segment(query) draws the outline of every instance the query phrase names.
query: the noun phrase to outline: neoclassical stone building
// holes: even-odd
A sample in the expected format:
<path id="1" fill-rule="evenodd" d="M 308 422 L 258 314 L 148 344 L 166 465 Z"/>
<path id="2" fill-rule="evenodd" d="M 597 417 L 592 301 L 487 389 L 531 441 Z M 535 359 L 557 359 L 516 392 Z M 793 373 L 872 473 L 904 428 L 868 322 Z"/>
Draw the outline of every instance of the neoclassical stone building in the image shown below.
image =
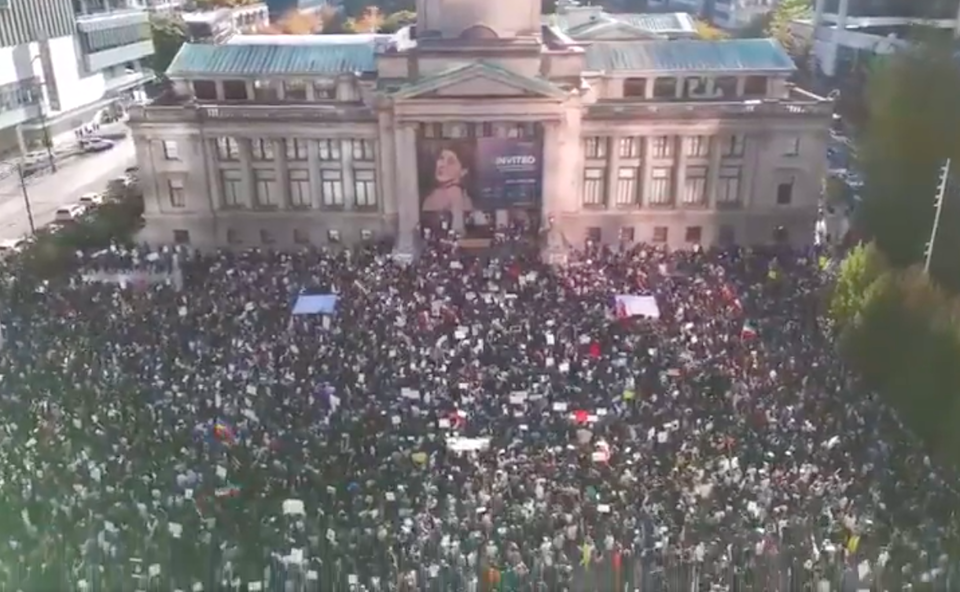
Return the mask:
<path id="1" fill-rule="evenodd" d="M 790 242 L 802 245 L 813 240 L 832 104 L 788 83 L 795 65 L 774 40 L 697 41 L 687 14 L 607 14 L 594 7 L 562 7 L 557 15 L 541 17 L 539 0 L 418 0 L 418 24 L 395 35 L 240 36 L 223 45 L 184 45 L 167 72 L 177 92 L 130 115 L 148 208 L 145 240 L 158 243 L 187 242 L 200 247 L 317 244 L 392 235 L 400 252 L 412 251 L 417 228 L 445 221 L 481 243 L 497 225 L 521 219 L 536 228 L 553 255 L 590 240 L 651 242 L 682 248 L 697 244 Z"/>

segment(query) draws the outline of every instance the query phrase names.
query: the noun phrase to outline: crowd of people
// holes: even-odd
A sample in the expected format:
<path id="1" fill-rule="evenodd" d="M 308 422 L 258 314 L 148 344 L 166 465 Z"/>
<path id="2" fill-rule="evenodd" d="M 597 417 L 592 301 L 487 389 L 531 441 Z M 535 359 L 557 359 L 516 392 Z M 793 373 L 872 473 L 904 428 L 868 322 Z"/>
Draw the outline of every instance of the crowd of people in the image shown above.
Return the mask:
<path id="1" fill-rule="evenodd" d="M 83 258 L 75 276 L 47 281 L 11 272 L 0 291 L 4 336 L 0 361 L 3 530 L 0 590 L 546 590 L 550 591 L 765 590 L 853 589 L 867 578 L 891 591 L 924 582 L 944 591 L 959 581 L 949 561 L 957 496 L 893 416 L 846 375 L 822 320 L 823 282 L 817 255 L 811 252 L 741 249 L 671 252 L 643 245 L 617 249 L 589 247 L 562 269 L 541 265 L 533 249 L 508 240 L 492 253 L 463 253 L 452 241 L 434 240 L 413 263 L 396 261 L 380 247 L 283 253 L 260 250 L 211 253 L 115 249 Z M 655 296 L 659 316 L 628 316 L 613 303 L 618 294 Z M 293 315 L 294 302 L 303 294 L 334 294 L 334 311 Z M 130 280 L 105 283 L 87 278 L 146 270 Z"/>

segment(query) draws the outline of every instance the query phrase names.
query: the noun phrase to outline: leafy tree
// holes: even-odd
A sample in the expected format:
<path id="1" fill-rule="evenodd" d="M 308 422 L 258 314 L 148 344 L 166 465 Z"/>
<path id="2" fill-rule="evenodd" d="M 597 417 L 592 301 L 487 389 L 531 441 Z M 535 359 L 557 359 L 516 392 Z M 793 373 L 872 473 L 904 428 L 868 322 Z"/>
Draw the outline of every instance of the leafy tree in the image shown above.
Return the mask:
<path id="1" fill-rule="evenodd" d="M 881 255 L 873 244 L 867 246 L 861 245 L 853 249 L 841 264 L 839 274 L 831 295 L 830 308 L 831 317 L 841 330 L 856 326 L 869 296 L 869 289 L 885 270 L 886 266 Z"/>
<path id="2" fill-rule="evenodd" d="M 713 41 L 726 39 L 730 37 L 728 33 L 703 20 L 699 19 L 695 20 L 696 34 L 699 39 Z"/>
<path id="3" fill-rule="evenodd" d="M 379 8 L 375 6 L 368 6 L 362 14 L 355 18 L 349 18 L 344 25 L 344 29 L 349 32 L 360 33 L 377 33 L 385 20 Z"/>
<path id="4" fill-rule="evenodd" d="M 795 59 L 809 51 L 809 42 L 795 34 L 792 28 L 792 22 L 810 15 L 811 9 L 809 0 L 781 0 L 773 10 L 757 16 L 739 31 L 737 36 L 741 38 L 761 38 L 770 37 L 779 41 Z"/>
<path id="5" fill-rule="evenodd" d="M 948 157 L 960 166 L 960 74 L 949 43 L 922 40 L 913 48 L 888 57 L 870 74 L 867 90 L 869 117 L 858 143 L 858 159 L 864 178 L 863 200 L 859 214 L 866 237 L 874 241 L 894 267 L 906 267 L 922 261 L 931 232 L 940 167 Z M 960 258 L 953 256 L 960 248 L 960 205 L 954 190 L 946 198 L 935 245 L 932 270 L 936 280 L 952 290 L 960 289 Z"/>
<path id="6" fill-rule="evenodd" d="M 157 74 L 162 75 L 168 67 L 186 39 L 186 29 L 183 20 L 177 16 L 169 16 L 154 14 L 151 18 L 150 23 L 155 52 L 151 58 L 151 67 Z"/>
<path id="7" fill-rule="evenodd" d="M 303 35 L 321 33 L 324 29 L 324 23 L 321 16 L 316 15 L 312 13 L 303 12 L 294 9 L 289 11 L 280 18 L 277 22 L 268 24 L 258 32 L 262 34 L 275 35 Z"/>
<path id="8" fill-rule="evenodd" d="M 384 18 L 380 28 L 381 33 L 391 34 L 406 26 L 416 23 L 416 13 L 412 11 L 400 11 L 388 15 Z"/>

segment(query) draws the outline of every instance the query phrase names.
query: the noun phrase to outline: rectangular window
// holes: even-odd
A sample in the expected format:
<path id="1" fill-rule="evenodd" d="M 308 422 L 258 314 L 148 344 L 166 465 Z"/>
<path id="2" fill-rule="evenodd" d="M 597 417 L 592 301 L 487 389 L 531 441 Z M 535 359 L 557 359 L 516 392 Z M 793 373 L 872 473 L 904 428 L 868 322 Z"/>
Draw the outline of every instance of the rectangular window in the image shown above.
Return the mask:
<path id="1" fill-rule="evenodd" d="M 662 158 L 660 159 L 671 158 L 673 155 L 673 138 L 669 136 L 658 136 L 653 139 L 653 145 L 652 149 L 654 158 Z"/>
<path id="2" fill-rule="evenodd" d="M 267 245 L 271 245 L 275 243 L 275 239 L 270 231 L 261 228 L 260 233 L 260 239 L 262 244 Z"/>
<path id="3" fill-rule="evenodd" d="M 221 174 L 221 181 L 223 196 L 223 206 L 230 208 L 244 207 L 242 192 L 242 175 L 241 171 L 235 170 L 224 170 Z"/>
<path id="4" fill-rule="evenodd" d="M 268 103 L 277 102 L 278 96 L 277 87 L 273 81 L 254 81 L 254 100 L 258 102 L 264 102 Z"/>
<path id="5" fill-rule="evenodd" d="M 336 100 L 336 83 L 333 81 L 322 80 L 324 81 L 315 81 L 313 85 L 314 91 L 314 100 Z"/>
<path id="6" fill-rule="evenodd" d="M 797 156 L 800 154 L 801 140 L 799 136 L 791 136 L 784 139 L 783 156 Z"/>
<path id="7" fill-rule="evenodd" d="M 707 167 L 699 166 L 690 166 L 686 168 L 685 185 L 683 193 L 682 202 L 683 206 L 700 206 L 705 205 L 706 201 L 707 171 Z"/>
<path id="8" fill-rule="evenodd" d="M 586 158 L 591 159 L 597 159 L 606 158 L 607 148 L 607 138 L 595 136 L 591 137 L 585 138 L 584 143 L 584 150 Z"/>
<path id="9" fill-rule="evenodd" d="M 242 243 L 242 240 L 238 231 L 232 228 L 228 228 L 226 232 L 226 236 L 228 244 L 234 245 L 238 245 Z"/>
<path id="10" fill-rule="evenodd" d="M 685 242 L 692 244 L 700 244 L 702 239 L 702 226 L 688 226 L 685 230 Z"/>
<path id="11" fill-rule="evenodd" d="M 605 170 L 600 168 L 590 168 L 585 170 L 584 177 L 583 200 L 583 205 L 590 206 L 599 206 L 603 204 L 604 200 L 605 186 L 604 182 Z"/>
<path id="12" fill-rule="evenodd" d="M 235 161 L 239 159 L 239 145 L 237 139 L 230 137 L 220 137 L 216 139 L 217 147 L 217 152 L 218 160 L 223 161 Z"/>
<path id="13" fill-rule="evenodd" d="M 709 136 L 697 135 L 699 136 L 691 136 L 686 138 L 687 156 L 698 158 L 703 158 L 709 155 Z"/>
<path id="14" fill-rule="evenodd" d="M 342 207 L 344 204 L 344 195 L 342 179 L 342 174 L 340 170 L 330 170 L 321 170 L 321 189 L 323 205 L 327 207 Z"/>
<path id="15" fill-rule="evenodd" d="M 624 80 L 623 91 L 623 97 L 646 98 L 646 86 L 647 80 L 644 78 L 628 78 Z"/>
<path id="16" fill-rule="evenodd" d="M 306 161 L 308 158 L 308 149 L 307 140 L 303 139 L 284 139 L 286 158 L 291 161 Z"/>
<path id="17" fill-rule="evenodd" d="M 671 168 L 665 167 L 658 167 L 651 170 L 651 183 L 649 201 L 651 206 L 667 206 L 673 204 L 672 191 L 672 187 L 673 173 Z"/>
<path id="18" fill-rule="evenodd" d="M 638 138 L 632 137 L 627 137 L 619 139 L 619 156 L 622 158 L 639 158 L 640 154 L 639 143 Z"/>
<path id="19" fill-rule="evenodd" d="M 638 172 L 636 168 L 628 167 L 619 168 L 618 174 L 616 200 L 616 205 L 621 206 L 629 206 L 636 205 L 638 192 L 637 189 L 637 180 Z"/>
<path id="20" fill-rule="evenodd" d="M 727 157 L 739 158 L 744 156 L 745 152 L 746 137 L 745 134 L 734 134 L 725 137 L 723 141 L 722 156 Z"/>
<path id="21" fill-rule="evenodd" d="M 301 80 L 289 80 L 284 82 L 284 99 L 287 101 L 307 101 L 307 87 L 305 81 Z"/>
<path id="22" fill-rule="evenodd" d="M 366 161 L 371 162 L 375 160 L 375 149 L 373 140 L 361 139 L 354 139 L 352 142 L 352 152 L 353 160 L 358 161 Z"/>
<path id="23" fill-rule="evenodd" d="M 190 235 L 188 230 L 182 229 L 175 229 L 173 232 L 174 243 L 180 245 L 186 245 L 190 244 Z"/>
<path id="24" fill-rule="evenodd" d="M 766 97 L 768 88 L 766 76 L 755 75 L 746 77 L 744 85 L 744 96 L 749 97 Z"/>
<path id="25" fill-rule="evenodd" d="M 776 200 L 778 205 L 790 205 L 792 201 L 793 182 L 792 181 L 778 183 Z"/>
<path id="26" fill-rule="evenodd" d="M 635 239 L 635 231 L 634 227 L 623 227 L 620 231 L 620 237 L 621 241 L 626 242 L 633 242 Z"/>
<path id="27" fill-rule="evenodd" d="M 653 230 L 652 242 L 658 244 L 663 244 L 668 242 L 668 227 L 664 226 L 656 226 Z"/>
<path id="28" fill-rule="evenodd" d="M 289 172 L 290 198 L 292 207 L 305 209 L 310 207 L 312 202 L 310 190 L 309 171 L 301 169 L 291 169 Z"/>
<path id="29" fill-rule="evenodd" d="M 375 208 L 377 205 L 377 201 L 375 175 L 375 171 L 366 169 L 354 170 L 354 178 L 356 205 L 360 208 Z"/>
<path id="30" fill-rule="evenodd" d="M 179 155 L 177 142 L 172 140 L 162 140 L 163 155 L 165 160 L 179 160 Z"/>
<path id="31" fill-rule="evenodd" d="M 675 78 L 657 78 L 654 80 L 653 93 L 653 99 L 675 99 L 677 95 L 677 88 L 678 80 Z"/>
<path id="32" fill-rule="evenodd" d="M 341 158 L 341 147 L 340 140 L 336 139 L 324 139 L 322 140 L 318 140 L 318 156 L 321 161 L 339 161 Z"/>
<path id="33" fill-rule="evenodd" d="M 172 208 L 184 208 L 186 205 L 184 183 L 182 179 L 168 179 L 168 188 L 170 204 Z"/>
<path id="34" fill-rule="evenodd" d="M 721 167 L 719 173 L 716 199 L 718 206 L 739 204 L 742 173 L 742 168 L 738 166 L 732 167 Z"/>
<path id="35" fill-rule="evenodd" d="M 310 244 L 310 236 L 308 232 L 302 229 L 294 229 L 293 234 L 293 239 L 296 244 L 305 245 Z"/>
<path id="36" fill-rule="evenodd" d="M 595 245 L 600 243 L 602 239 L 602 229 L 599 227 L 588 227 L 586 233 L 586 240 Z"/>
<path id="37" fill-rule="evenodd" d="M 276 179 L 272 170 L 268 171 L 264 170 L 257 170 L 254 172 L 255 184 L 255 196 L 257 206 L 271 208 L 278 206 L 278 193 L 275 186 Z"/>
<path id="38" fill-rule="evenodd" d="M 447 138 L 462 138 L 467 137 L 467 125 L 463 123 L 455 123 L 450 122 L 446 123 L 441 123 L 441 129 L 442 137 Z"/>
<path id="39" fill-rule="evenodd" d="M 260 161 L 270 161 L 274 159 L 273 140 L 268 138 L 257 138 L 251 140 L 251 152 L 253 160 Z"/>

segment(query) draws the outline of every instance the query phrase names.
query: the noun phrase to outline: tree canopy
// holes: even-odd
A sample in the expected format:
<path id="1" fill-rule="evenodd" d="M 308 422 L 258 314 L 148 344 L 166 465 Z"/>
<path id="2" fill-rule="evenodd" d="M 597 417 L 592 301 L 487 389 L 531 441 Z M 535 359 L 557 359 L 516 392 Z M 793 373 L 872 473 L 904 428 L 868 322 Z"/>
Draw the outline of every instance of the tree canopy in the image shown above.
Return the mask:
<path id="1" fill-rule="evenodd" d="M 902 268 L 922 262 L 930 235 L 935 215 L 935 200 L 941 167 L 949 157 L 960 167 L 960 69 L 949 43 L 924 39 L 911 49 L 887 57 L 869 73 L 867 92 L 869 115 L 865 128 L 858 139 L 857 156 L 864 177 L 863 200 L 858 217 L 867 238 L 874 241 L 893 266 Z M 960 287 L 960 259 L 952 255 L 960 248 L 960 205 L 955 183 L 951 183 L 945 202 L 933 254 L 932 271 L 934 277 L 941 285 L 955 291 Z"/>
<path id="2" fill-rule="evenodd" d="M 178 16 L 170 16 L 159 14 L 153 14 L 150 21 L 154 50 L 150 66 L 158 75 L 162 75 L 168 67 L 186 39 L 186 29 L 183 20 Z"/>

